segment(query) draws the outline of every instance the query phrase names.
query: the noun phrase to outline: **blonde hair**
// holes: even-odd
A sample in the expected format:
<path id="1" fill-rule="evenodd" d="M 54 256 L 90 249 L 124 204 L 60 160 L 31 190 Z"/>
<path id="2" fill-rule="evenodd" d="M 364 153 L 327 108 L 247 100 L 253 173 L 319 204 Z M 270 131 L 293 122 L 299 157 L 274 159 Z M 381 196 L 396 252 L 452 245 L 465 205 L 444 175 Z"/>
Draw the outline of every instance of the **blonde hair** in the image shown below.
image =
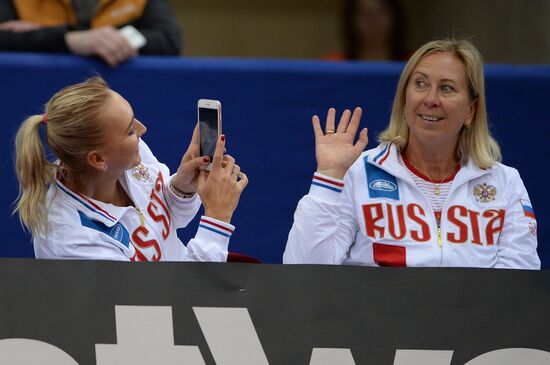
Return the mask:
<path id="1" fill-rule="evenodd" d="M 15 164 L 17 176 L 19 183 L 19 193 L 14 211 L 19 213 L 20 222 L 34 234 L 45 231 L 47 227 L 47 216 L 46 197 L 49 186 L 55 182 L 60 165 L 49 161 L 46 155 L 45 147 L 40 137 L 40 128 L 44 128 L 45 141 L 62 166 L 68 168 L 77 175 L 83 176 L 87 173 L 86 156 L 87 152 L 100 146 L 105 136 L 105 130 L 98 118 L 103 106 L 110 95 L 110 90 L 105 81 L 99 77 L 92 77 L 84 82 L 63 88 L 52 97 L 46 105 L 44 116 L 36 115 L 29 117 L 21 124 L 15 139 Z"/>
<path id="2" fill-rule="evenodd" d="M 436 53 L 448 52 L 458 57 L 464 64 L 466 77 L 468 84 L 471 101 L 476 101 L 474 117 L 468 128 L 464 126 L 460 132 L 457 150 L 458 159 L 464 164 L 470 157 L 481 168 L 485 169 L 493 166 L 495 162 L 501 160 L 500 147 L 489 131 L 486 108 L 483 67 L 482 57 L 476 47 L 468 41 L 448 39 L 429 42 L 418 49 L 409 60 L 401 74 L 398 84 L 391 113 L 389 126 L 379 135 L 379 141 L 388 143 L 393 142 L 402 151 L 407 147 L 409 133 L 409 129 L 404 117 L 404 110 L 406 99 L 406 88 L 412 73 L 418 64 L 424 57 Z"/>

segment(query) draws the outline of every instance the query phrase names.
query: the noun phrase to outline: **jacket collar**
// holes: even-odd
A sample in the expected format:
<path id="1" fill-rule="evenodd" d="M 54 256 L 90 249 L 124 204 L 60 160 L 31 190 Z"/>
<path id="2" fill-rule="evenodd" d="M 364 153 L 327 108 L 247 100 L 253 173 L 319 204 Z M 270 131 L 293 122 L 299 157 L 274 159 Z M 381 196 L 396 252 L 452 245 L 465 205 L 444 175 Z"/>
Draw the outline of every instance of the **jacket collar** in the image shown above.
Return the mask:
<path id="1" fill-rule="evenodd" d="M 403 166 L 399 163 L 398 158 L 399 152 L 397 146 L 393 143 L 381 143 L 375 148 L 365 152 L 367 158 L 367 162 L 373 164 L 382 169 L 399 178 L 412 181 L 412 179 Z M 452 185 L 457 185 L 489 173 L 493 168 L 481 169 L 472 159 L 468 159 L 467 163 L 462 165 L 454 179 L 455 183 Z"/>
<path id="2" fill-rule="evenodd" d="M 117 223 L 127 209 L 124 207 L 119 207 L 93 199 L 82 194 L 71 190 L 58 180 L 56 182 L 57 193 L 61 194 L 62 199 L 69 204 L 92 220 L 101 222 L 107 226 L 110 227 Z"/>

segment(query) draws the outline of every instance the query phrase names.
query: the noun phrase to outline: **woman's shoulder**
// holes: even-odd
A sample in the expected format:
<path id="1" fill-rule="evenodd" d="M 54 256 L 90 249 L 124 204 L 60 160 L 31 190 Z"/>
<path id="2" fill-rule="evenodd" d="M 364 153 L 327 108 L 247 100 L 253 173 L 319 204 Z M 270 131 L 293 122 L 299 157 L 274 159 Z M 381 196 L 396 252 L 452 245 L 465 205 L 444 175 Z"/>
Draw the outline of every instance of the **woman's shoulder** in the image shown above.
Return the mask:
<path id="1" fill-rule="evenodd" d="M 65 227 L 79 224 L 79 215 L 78 211 L 74 205 L 70 203 L 69 198 L 66 192 L 62 191 L 60 187 L 52 185 L 48 191 L 47 202 L 48 221 L 50 226 L 61 226 Z"/>
<path id="2" fill-rule="evenodd" d="M 500 162 L 495 162 L 490 168 L 486 169 L 487 174 L 482 174 L 474 183 L 483 181 L 496 187 L 500 192 L 509 192 L 504 194 L 510 194 L 516 191 L 524 189 L 524 184 L 519 172 L 516 168 L 504 164 Z M 476 171 L 472 172 L 477 176 Z M 483 171 L 483 170 L 479 168 L 477 169 Z"/>
<path id="3" fill-rule="evenodd" d="M 500 162 L 495 162 L 495 163 L 490 169 L 490 173 L 494 174 L 496 176 L 507 179 L 507 180 L 512 179 L 516 179 L 520 178 L 519 170 L 515 168 L 504 164 Z"/>

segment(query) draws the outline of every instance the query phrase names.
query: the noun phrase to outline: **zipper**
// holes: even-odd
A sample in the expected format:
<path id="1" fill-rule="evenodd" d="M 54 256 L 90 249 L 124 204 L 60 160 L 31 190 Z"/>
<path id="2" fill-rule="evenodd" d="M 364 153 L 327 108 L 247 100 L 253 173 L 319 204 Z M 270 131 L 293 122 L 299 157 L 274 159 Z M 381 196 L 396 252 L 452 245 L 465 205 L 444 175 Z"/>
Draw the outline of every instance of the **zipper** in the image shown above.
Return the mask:
<path id="1" fill-rule="evenodd" d="M 488 173 L 487 169 L 476 173 L 466 179 L 462 179 L 454 183 L 450 190 L 446 200 L 442 208 L 441 214 L 438 219 L 427 198 L 423 197 L 427 204 L 426 209 L 432 212 L 435 219 L 437 230 L 437 242 L 440 249 L 440 267 L 443 260 L 443 237 L 441 225 L 442 225 L 441 218 L 446 209 L 449 198 L 461 185 Z M 423 195 L 412 179 L 408 174 L 401 173 L 400 168 L 394 171 L 367 158 L 367 163 L 371 164 L 408 184 L 416 190 L 422 197 Z M 463 166 L 460 168 L 464 168 L 467 166 Z M 392 146 L 388 147 L 392 149 Z"/>
<path id="2" fill-rule="evenodd" d="M 127 189 L 125 189 L 126 193 L 132 204 L 131 208 L 132 207 L 135 209 L 139 216 L 140 224 L 141 227 L 145 227 L 145 218 L 143 213 L 134 201 L 134 200 L 131 195 L 131 190 L 129 185 L 127 182 L 128 180 L 127 176 L 128 172 L 127 171 L 125 176 L 124 176 Z M 121 181 L 121 185 L 124 189 L 124 185 L 123 187 Z"/>
<path id="3" fill-rule="evenodd" d="M 439 248 L 442 248 L 442 234 L 441 223 L 441 219 L 443 212 L 444 211 L 438 212 L 440 213 L 434 212 L 434 214 L 437 228 L 438 242 L 437 240 Z"/>
<path id="4" fill-rule="evenodd" d="M 135 208 L 137 212 L 139 215 L 140 223 L 141 227 L 145 227 L 144 220 L 145 222 L 145 220 L 144 216 L 142 212 L 139 208 L 140 207 L 135 206 Z"/>

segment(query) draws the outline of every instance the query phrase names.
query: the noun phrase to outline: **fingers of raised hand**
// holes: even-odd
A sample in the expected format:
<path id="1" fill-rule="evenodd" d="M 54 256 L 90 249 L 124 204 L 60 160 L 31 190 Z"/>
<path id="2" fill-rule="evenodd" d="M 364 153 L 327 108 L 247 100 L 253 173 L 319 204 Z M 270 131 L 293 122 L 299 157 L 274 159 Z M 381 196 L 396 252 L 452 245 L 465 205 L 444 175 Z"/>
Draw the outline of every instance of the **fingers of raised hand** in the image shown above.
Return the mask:
<path id="1" fill-rule="evenodd" d="M 323 132 L 321 127 L 320 124 L 320 120 L 318 116 L 316 115 L 315 114 L 312 118 L 312 123 L 314 131 L 314 135 L 316 139 L 321 137 L 323 136 Z"/>
<path id="2" fill-rule="evenodd" d="M 368 143 L 368 130 L 367 128 L 363 128 L 360 133 L 359 137 L 354 147 L 361 150 L 360 151 L 359 153 L 362 152 L 367 145 Z"/>
<path id="3" fill-rule="evenodd" d="M 326 129 L 325 130 L 327 134 L 331 134 L 335 132 L 335 121 L 336 111 L 334 108 L 330 108 L 327 113 L 326 125 Z"/>
<path id="4" fill-rule="evenodd" d="M 359 126 L 362 114 L 362 110 L 360 107 L 356 107 L 353 112 L 352 116 L 351 117 L 351 121 L 348 126 L 347 131 L 351 133 L 353 136 L 356 133 Z"/>
<path id="5" fill-rule="evenodd" d="M 345 133 L 347 129 L 351 115 L 351 111 L 348 109 L 346 109 L 342 114 L 340 120 L 338 124 L 337 131 L 339 133 Z"/>

